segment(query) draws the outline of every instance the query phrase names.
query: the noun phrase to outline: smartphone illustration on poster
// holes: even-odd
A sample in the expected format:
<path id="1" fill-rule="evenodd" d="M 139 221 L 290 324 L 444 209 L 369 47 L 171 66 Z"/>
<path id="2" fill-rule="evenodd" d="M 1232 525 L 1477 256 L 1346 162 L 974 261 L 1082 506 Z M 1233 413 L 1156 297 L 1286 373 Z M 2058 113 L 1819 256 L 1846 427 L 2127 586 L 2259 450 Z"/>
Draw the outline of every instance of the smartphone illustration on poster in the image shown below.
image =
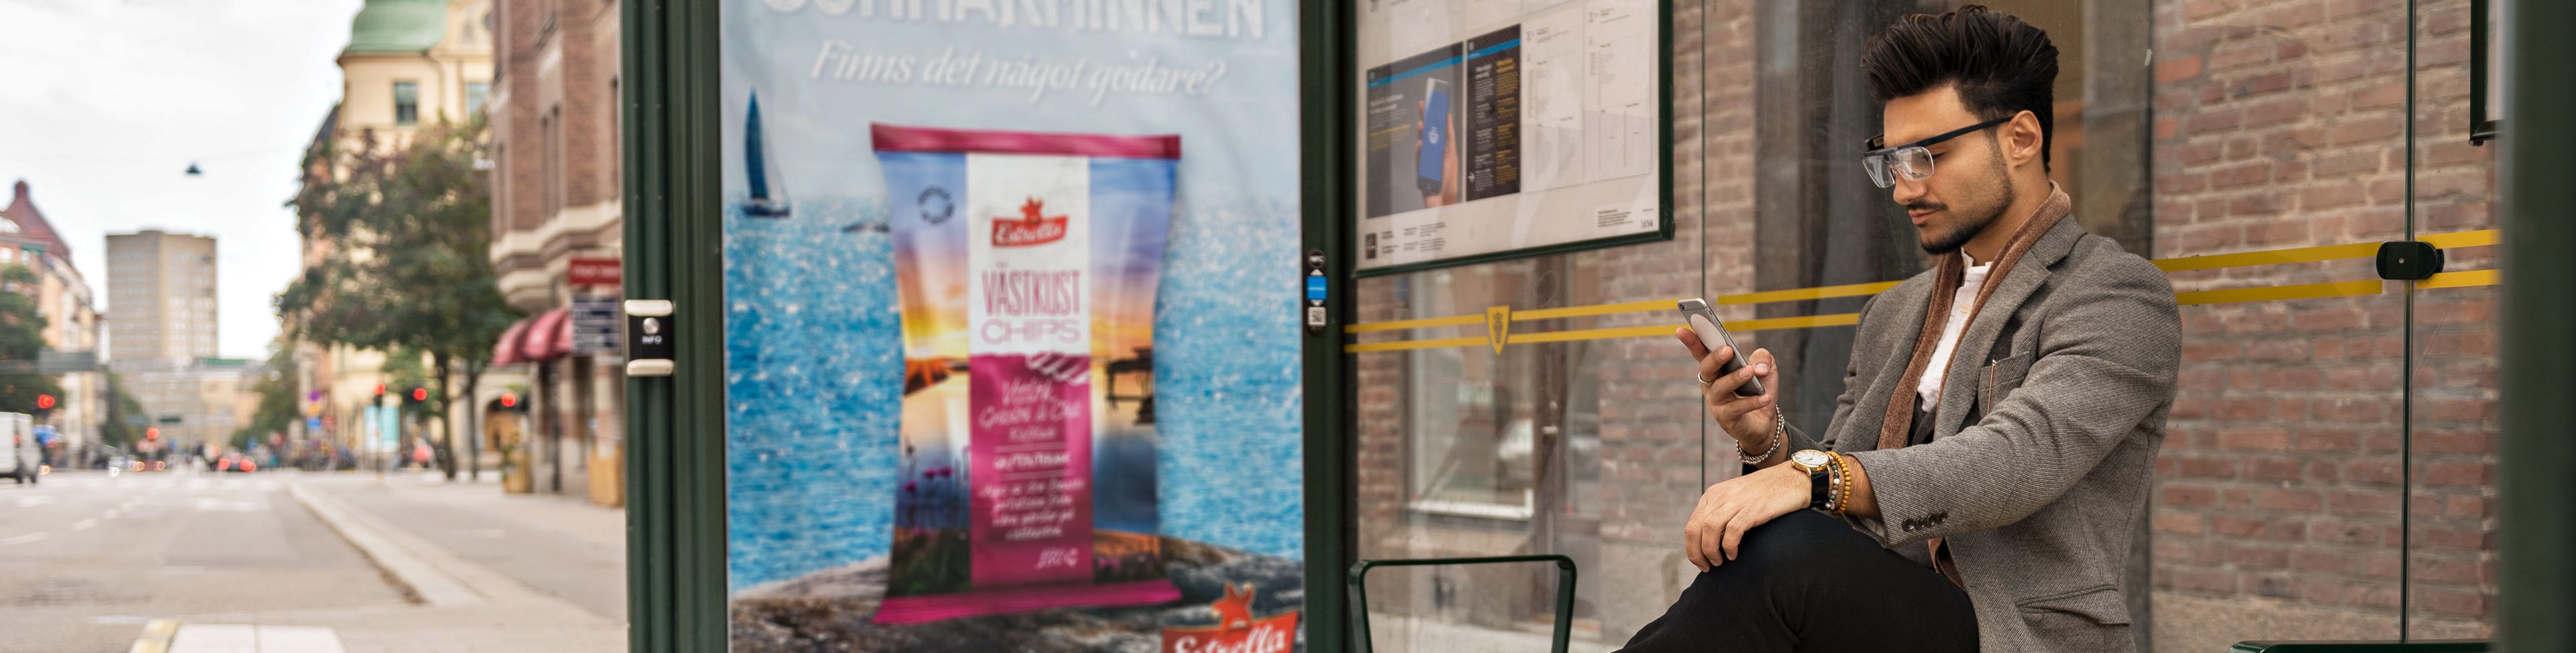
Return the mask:
<path id="1" fill-rule="evenodd" d="M 1435 78 L 1426 81 L 1422 115 L 1420 119 L 1417 175 L 1418 187 L 1426 194 L 1442 194 L 1445 190 L 1445 162 L 1451 136 L 1448 132 L 1450 94 L 1448 81 Z"/>

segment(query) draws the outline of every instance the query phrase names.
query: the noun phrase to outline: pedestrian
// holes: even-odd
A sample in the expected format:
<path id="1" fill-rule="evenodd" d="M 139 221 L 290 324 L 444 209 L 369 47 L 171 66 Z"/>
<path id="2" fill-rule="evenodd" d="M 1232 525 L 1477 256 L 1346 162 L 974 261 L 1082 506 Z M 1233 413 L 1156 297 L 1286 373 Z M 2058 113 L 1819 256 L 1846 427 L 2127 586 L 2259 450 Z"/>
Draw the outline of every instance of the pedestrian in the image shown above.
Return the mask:
<path id="1" fill-rule="evenodd" d="M 2133 651 L 2125 572 L 2175 387 L 2180 334 L 2176 299 L 2162 271 L 2069 218 L 2070 199 L 2047 177 L 2057 59 L 2047 33 L 2012 16 L 1973 4 L 1945 14 L 1903 17 L 1868 42 L 1859 61 L 1883 110 L 1884 133 L 1863 153 L 1865 170 L 1910 216 L 1920 245 L 1939 262 L 1864 305 L 1834 416 L 1814 437 L 1782 418 L 1775 401 L 1782 373 L 1767 350 L 1754 350 L 1742 370 L 1718 372 L 1737 352 L 1705 349 L 1687 327 L 1676 333 L 1698 364 L 1705 407 L 1737 445 L 1745 474 L 1707 488 L 1683 530 L 1686 556 L 1701 572 L 1664 615 L 1640 629 L 1628 651 L 2042 651 L 2098 653 Z M 1753 398 L 1735 397 L 1736 388 L 1757 377 L 1765 391 Z"/>

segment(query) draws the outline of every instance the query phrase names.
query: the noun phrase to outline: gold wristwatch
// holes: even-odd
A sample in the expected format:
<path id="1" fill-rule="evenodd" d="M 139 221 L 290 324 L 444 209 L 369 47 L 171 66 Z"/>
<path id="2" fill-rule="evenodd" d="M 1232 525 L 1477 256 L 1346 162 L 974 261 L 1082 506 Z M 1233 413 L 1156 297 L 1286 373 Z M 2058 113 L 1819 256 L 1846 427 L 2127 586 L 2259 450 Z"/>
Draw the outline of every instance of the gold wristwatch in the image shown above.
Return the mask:
<path id="1" fill-rule="evenodd" d="M 1810 508 L 1832 511 L 1835 494 L 1832 470 L 1835 459 L 1834 454 L 1818 450 L 1809 449 L 1797 451 L 1789 456 L 1788 463 L 1796 469 L 1811 476 L 1811 495 Z"/>

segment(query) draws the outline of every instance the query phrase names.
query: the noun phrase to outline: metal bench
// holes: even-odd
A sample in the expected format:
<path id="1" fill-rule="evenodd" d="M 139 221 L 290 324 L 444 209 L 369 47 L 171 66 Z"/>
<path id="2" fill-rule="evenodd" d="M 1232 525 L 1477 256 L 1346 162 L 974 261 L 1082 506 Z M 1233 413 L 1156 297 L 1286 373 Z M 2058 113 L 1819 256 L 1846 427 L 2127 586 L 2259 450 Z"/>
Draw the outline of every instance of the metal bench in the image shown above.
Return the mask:
<path id="1" fill-rule="evenodd" d="M 1437 566 L 1545 562 L 1555 562 L 1559 572 L 1554 607 L 1555 619 L 1552 630 L 1552 653 L 1566 653 L 1569 647 L 1577 574 L 1574 561 L 1569 556 L 1554 554 L 1507 556 L 1373 560 L 1361 560 L 1352 565 L 1349 572 L 1347 592 L 1356 634 L 1356 652 L 1361 653 L 1374 653 L 1364 581 L 1371 570 L 1381 567 Z"/>

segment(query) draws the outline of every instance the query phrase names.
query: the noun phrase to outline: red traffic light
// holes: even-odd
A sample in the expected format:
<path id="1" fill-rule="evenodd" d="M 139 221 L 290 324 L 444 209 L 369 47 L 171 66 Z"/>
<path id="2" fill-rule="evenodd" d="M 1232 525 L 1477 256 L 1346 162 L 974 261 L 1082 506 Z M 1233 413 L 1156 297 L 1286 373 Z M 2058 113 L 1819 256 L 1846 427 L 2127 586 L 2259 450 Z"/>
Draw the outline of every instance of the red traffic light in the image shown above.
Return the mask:
<path id="1" fill-rule="evenodd" d="M 147 440 L 156 440 L 161 436 L 157 428 L 157 427 L 147 427 L 145 434 Z"/>
<path id="2" fill-rule="evenodd" d="M 504 408 L 513 408 L 517 406 L 518 402 L 518 396 L 513 392 L 505 392 L 500 395 L 499 400 L 500 406 Z"/>
<path id="3" fill-rule="evenodd" d="M 375 384 L 374 393 L 377 396 L 383 396 L 386 392 L 386 385 L 380 382 Z"/>
<path id="4" fill-rule="evenodd" d="M 56 401 L 55 397 L 49 394 L 41 394 L 37 397 L 35 406 L 39 409 L 51 409 L 56 405 Z"/>
<path id="5" fill-rule="evenodd" d="M 429 395 L 425 388 L 416 387 L 411 390 L 410 397 L 415 401 L 426 401 Z"/>

